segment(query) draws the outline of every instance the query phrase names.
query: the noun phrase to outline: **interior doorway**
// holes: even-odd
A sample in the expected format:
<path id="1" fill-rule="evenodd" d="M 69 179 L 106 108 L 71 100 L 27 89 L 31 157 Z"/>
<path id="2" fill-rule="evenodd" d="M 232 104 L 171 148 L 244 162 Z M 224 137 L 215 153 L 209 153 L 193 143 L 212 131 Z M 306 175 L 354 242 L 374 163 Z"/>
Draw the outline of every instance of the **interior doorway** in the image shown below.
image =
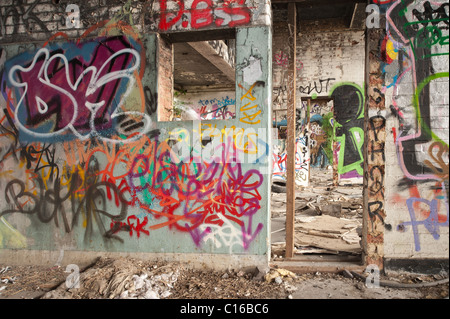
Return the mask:
<path id="1" fill-rule="evenodd" d="M 342 125 L 335 120 L 342 115 L 335 115 L 334 98 L 327 96 L 313 98 L 309 97 L 302 99 L 302 107 L 297 109 L 297 136 L 295 210 L 295 227 L 294 256 L 296 260 L 315 261 L 348 261 L 357 262 L 361 260 L 361 239 L 363 212 L 363 191 L 362 178 L 355 169 L 347 173 L 338 162 L 343 159 L 342 152 L 345 145 L 345 138 L 342 134 Z M 271 205 L 272 217 L 272 257 L 274 261 L 282 260 L 285 252 L 286 191 L 283 178 L 274 178 L 272 189 Z M 281 147 L 286 144 L 283 124 L 284 118 L 277 113 L 283 114 L 283 111 L 274 111 L 274 129 L 278 134 L 277 146 Z M 307 179 L 303 176 L 307 170 Z"/>

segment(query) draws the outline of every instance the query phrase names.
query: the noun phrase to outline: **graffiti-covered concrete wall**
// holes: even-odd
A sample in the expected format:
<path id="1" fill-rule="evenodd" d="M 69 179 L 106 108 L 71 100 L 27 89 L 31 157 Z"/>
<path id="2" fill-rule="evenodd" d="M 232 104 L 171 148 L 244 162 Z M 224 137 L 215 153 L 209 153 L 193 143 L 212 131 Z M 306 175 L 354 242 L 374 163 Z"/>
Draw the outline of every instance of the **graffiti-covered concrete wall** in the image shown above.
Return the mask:
<path id="1" fill-rule="evenodd" d="M 0 3 L 0 244 L 2 260 L 21 255 L 38 262 L 46 262 L 64 256 L 80 257 L 97 253 L 122 253 L 163 254 L 162 258 L 179 257 L 217 267 L 227 267 L 233 264 L 267 264 L 269 257 L 269 210 L 270 150 L 271 43 L 270 6 L 266 1 L 129 1 L 123 6 L 121 1 L 37 1 Z M 160 37 L 160 33 L 225 28 L 236 27 L 236 66 L 235 117 L 227 120 L 162 122 L 158 120 L 160 79 L 158 63 L 164 63 L 160 47 L 167 47 Z"/>
<path id="2" fill-rule="evenodd" d="M 393 269 L 410 266 L 413 260 L 446 260 L 448 270 L 449 242 L 449 177 L 448 173 L 449 157 L 448 145 L 449 141 L 449 101 L 448 97 L 449 83 L 449 3 L 445 1 L 419 1 L 405 0 L 376 2 L 368 9 L 369 47 L 368 85 L 367 164 L 368 197 L 367 206 L 369 217 L 366 251 L 371 262 L 384 256 L 386 266 Z"/>

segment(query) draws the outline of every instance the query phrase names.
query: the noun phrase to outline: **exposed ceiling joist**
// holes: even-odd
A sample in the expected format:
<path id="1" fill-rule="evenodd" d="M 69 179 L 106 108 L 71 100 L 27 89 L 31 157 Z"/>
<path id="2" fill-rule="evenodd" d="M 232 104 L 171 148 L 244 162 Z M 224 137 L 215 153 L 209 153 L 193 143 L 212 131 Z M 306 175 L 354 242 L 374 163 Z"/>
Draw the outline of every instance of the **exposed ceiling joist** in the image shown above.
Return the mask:
<path id="1" fill-rule="evenodd" d="M 296 3 L 297 8 L 298 7 L 321 6 L 332 6 L 348 4 L 364 3 L 365 5 L 368 1 L 360 0 L 271 0 L 272 4 L 283 3 Z"/>
<path id="2" fill-rule="evenodd" d="M 216 67 L 226 76 L 232 81 L 235 81 L 235 71 L 234 67 L 227 62 L 221 54 L 221 52 L 217 52 L 207 41 L 203 41 L 199 42 L 188 42 L 187 44 L 190 46 L 201 55 Z"/>
<path id="3" fill-rule="evenodd" d="M 182 32 L 178 32 L 168 33 L 162 34 L 166 39 L 172 43 L 188 42 L 203 41 L 216 40 L 220 39 L 224 40 L 229 39 L 235 39 L 236 35 L 236 29 L 215 29 L 217 30 L 196 31 Z"/>

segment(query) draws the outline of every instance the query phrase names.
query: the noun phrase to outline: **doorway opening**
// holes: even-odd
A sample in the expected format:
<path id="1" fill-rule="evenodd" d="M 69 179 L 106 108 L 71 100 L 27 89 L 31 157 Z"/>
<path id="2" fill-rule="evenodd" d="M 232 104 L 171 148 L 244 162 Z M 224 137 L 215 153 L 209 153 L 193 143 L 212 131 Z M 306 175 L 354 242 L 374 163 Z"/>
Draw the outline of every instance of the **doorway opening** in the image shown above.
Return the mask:
<path id="1" fill-rule="evenodd" d="M 335 114 L 334 98 L 327 96 L 302 98 L 302 106 L 297 110 L 295 183 L 296 183 L 295 197 L 294 252 L 295 260 L 312 262 L 316 261 L 357 262 L 361 261 L 361 243 L 363 212 L 363 200 L 362 177 L 356 169 L 347 168 L 341 163 L 344 159 L 342 152 L 345 146 L 345 137 L 342 132 L 342 125 L 336 120 L 341 118 L 340 114 Z M 272 222 L 272 257 L 274 261 L 283 258 L 285 246 L 286 191 L 285 184 L 281 174 L 274 171 L 271 202 Z M 283 115 L 286 110 L 274 110 L 274 128 L 278 135 L 277 147 L 285 147 L 286 142 L 284 120 Z M 359 131 L 353 138 L 354 145 L 358 145 L 360 141 Z"/>
<path id="2" fill-rule="evenodd" d="M 336 267 L 362 264 L 363 199 L 364 129 L 365 94 L 364 89 L 366 59 L 365 38 L 365 5 L 357 3 L 320 5 L 308 7 L 296 2 L 296 15 L 289 15 L 288 5 L 274 4 L 274 26 L 273 117 L 274 141 L 271 210 L 272 262 L 279 266 L 292 265 L 292 262 L 298 262 L 305 267 L 313 267 L 318 262 L 329 262 Z M 288 106 L 295 105 L 296 112 L 295 131 L 295 190 L 290 192 L 295 194 L 294 225 L 289 231 L 294 233 L 294 256 L 286 259 L 287 192 L 286 186 L 287 162 L 285 131 L 291 129 L 282 122 Z M 295 29 L 296 42 L 287 45 L 285 38 Z M 295 73 L 295 96 L 287 90 Z M 293 29 L 292 20 L 297 25 Z"/>

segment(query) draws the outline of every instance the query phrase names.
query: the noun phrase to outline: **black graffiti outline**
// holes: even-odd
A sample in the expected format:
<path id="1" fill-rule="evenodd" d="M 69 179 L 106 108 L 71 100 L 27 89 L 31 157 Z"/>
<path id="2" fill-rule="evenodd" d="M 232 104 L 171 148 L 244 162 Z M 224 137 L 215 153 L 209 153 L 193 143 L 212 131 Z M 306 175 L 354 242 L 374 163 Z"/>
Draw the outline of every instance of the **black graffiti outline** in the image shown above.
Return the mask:
<path id="1" fill-rule="evenodd" d="M 330 82 L 331 81 L 335 80 L 335 78 L 329 78 L 325 79 L 319 79 L 320 89 L 319 91 L 319 89 L 316 81 L 314 81 L 314 87 L 312 87 L 312 83 L 309 83 L 308 86 L 300 86 L 299 88 L 299 92 L 305 94 L 309 95 L 315 90 L 317 94 L 321 94 L 323 91 L 324 93 L 328 92 L 328 90 Z M 325 88 L 323 84 L 325 81 L 326 83 Z"/>
<path id="2" fill-rule="evenodd" d="M 7 204 L 13 207 L 0 212 L 0 217 L 15 213 L 19 213 L 29 215 L 34 215 L 43 223 L 47 224 L 53 220 L 56 227 L 60 227 L 58 214 L 62 217 L 63 226 L 66 233 L 71 233 L 78 223 L 78 219 L 81 214 L 84 214 L 86 218 L 86 227 L 84 235 L 84 242 L 88 243 L 93 233 L 93 224 L 94 220 L 106 244 L 108 239 L 115 239 L 123 243 L 123 240 L 111 229 L 107 230 L 100 215 L 107 217 L 114 221 L 121 221 L 126 218 L 128 209 L 128 203 L 116 185 L 110 182 L 104 181 L 96 182 L 86 188 L 84 198 L 80 201 L 76 201 L 76 195 L 83 183 L 78 173 L 74 173 L 71 177 L 70 183 L 65 194 L 59 178 L 56 178 L 53 182 L 53 188 L 45 187 L 43 178 L 38 174 L 34 182 L 38 191 L 36 195 L 26 190 L 26 185 L 22 180 L 16 179 L 9 181 L 5 188 L 5 199 Z M 108 212 L 105 205 L 107 197 L 106 192 L 101 188 L 107 188 L 112 192 L 115 199 L 120 205 L 119 214 L 115 215 Z M 72 219 L 69 221 L 64 203 L 70 199 L 72 211 Z M 27 204 L 25 209 L 21 203 L 24 198 L 26 203 L 31 202 L 32 208 Z"/>
<path id="3" fill-rule="evenodd" d="M 50 35 L 50 32 L 47 27 L 45 22 L 41 21 L 36 15 L 33 11 L 40 2 L 40 0 L 36 0 L 32 4 L 23 3 L 27 1 L 21 0 L 16 0 L 16 3 L 6 9 L 7 10 L 2 13 L 0 9 L 0 38 L 7 36 L 6 32 L 6 22 L 8 17 L 12 16 L 13 24 L 13 29 L 12 33 L 8 36 L 14 36 L 17 32 L 19 24 L 21 19 L 23 23 L 27 32 L 30 33 L 34 31 L 31 27 L 31 22 L 39 26 L 42 32 L 47 33 L 45 34 Z"/>
<path id="4" fill-rule="evenodd" d="M 398 147 L 398 152 L 402 153 L 403 160 L 405 168 L 411 176 L 421 175 L 432 175 L 433 171 L 423 163 L 419 162 L 416 155 L 416 145 L 428 143 L 433 139 L 430 131 L 425 129 L 420 129 L 420 136 L 410 139 L 402 141 L 402 147 Z M 414 27 L 417 24 L 411 24 L 408 20 L 405 13 L 409 7 L 416 0 L 402 0 L 401 4 L 395 6 L 391 12 L 390 16 L 395 27 L 409 37 L 406 42 L 402 39 L 402 35 L 391 31 L 390 34 L 395 41 L 409 45 L 419 36 L 424 36 L 424 33 Z M 427 47 L 415 47 L 414 52 L 416 57 L 421 57 L 420 62 L 416 60 L 415 67 L 416 83 L 421 83 L 429 77 L 432 71 L 431 48 Z M 430 92 L 430 85 L 425 85 L 420 93 L 418 97 L 418 104 L 421 120 L 418 124 L 424 127 L 431 127 Z M 408 134 L 407 127 L 401 126 L 400 136 L 404 136 Z"/>

